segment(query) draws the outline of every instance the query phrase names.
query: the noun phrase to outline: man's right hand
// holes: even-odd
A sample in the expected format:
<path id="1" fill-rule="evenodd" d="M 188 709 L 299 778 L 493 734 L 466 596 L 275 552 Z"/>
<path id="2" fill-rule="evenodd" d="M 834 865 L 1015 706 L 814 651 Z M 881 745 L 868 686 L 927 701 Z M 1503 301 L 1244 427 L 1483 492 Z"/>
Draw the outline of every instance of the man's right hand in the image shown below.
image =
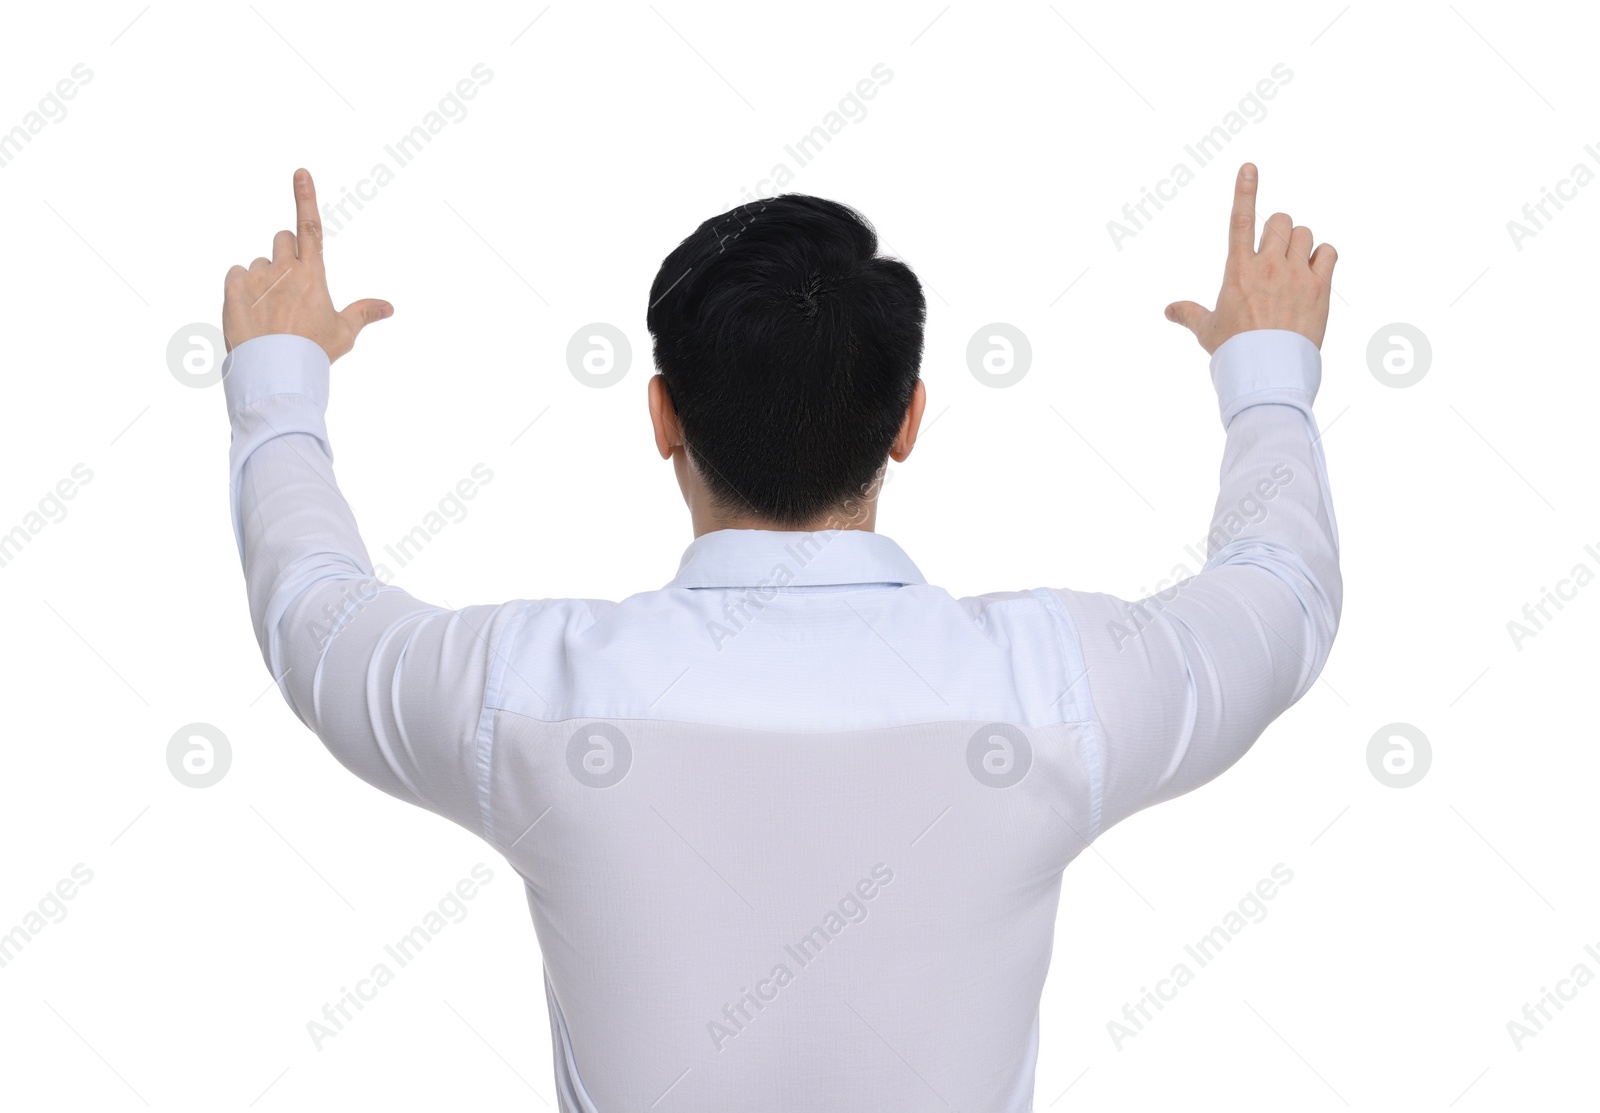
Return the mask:
<path id="1" fill-rule="evenodd" d="M 1265 222 L 1259 248 L 1252 248 L 1258 175 L 1255 165 L 1246 162 L 1239 170 L 1229 231 L 1229 249 L 1222 286 L 1213 311 L 1191 301 L 1174 302 L 1165 309 L 1167 318 L 1191 330 L 1207 353 L 1212 353 L 1232 335 L 1256 329 L 1283 329 L 1302 334 L 1320 348 L 1327 322 L 1332 276 L 1337 257 L 1335 249 L 1325 242 L 1312 251 L 1312 233 L 1308 227 L 1294 225 L 1287 214 L 1277 212 Z"/>
<path id="2" fill-rule="evenodd" d="M 235 265 L 226 274 L 224 286 L 223 333 L 229 353 L 249 339 L 272 334 L 293 334 L 315 341 L 324 349 L 331 363 L 350 351 L 364 326 L 392 315 L 393 305 L 380 299 L 361 299 L 339 311 L 334 308 L 328 289 L 323 252 L 323 232 L 310 172 L 302 168 L 295 171 L 293 184 L 297 213 L 297 233 L 284 230 L 275 234 L 272 260 L 260 256 L 247 268 Z"/>

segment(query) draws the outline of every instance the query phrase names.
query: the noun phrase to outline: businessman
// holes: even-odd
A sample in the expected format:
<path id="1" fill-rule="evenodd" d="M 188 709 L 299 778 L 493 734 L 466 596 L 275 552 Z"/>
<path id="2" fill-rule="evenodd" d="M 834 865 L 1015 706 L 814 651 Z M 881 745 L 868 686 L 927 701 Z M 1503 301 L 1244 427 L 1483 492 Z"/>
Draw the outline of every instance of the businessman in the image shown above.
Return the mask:
<path id="1" fill-rule="evenodd" d="M 224 306 L 232 513 L 256 636 L 287 704 L 343 765 L 372 785 L 466 827 L 502 854 L 524 882 L 543 964 L 560 1108 L 566 1113 L 1031 1110 L 1042 995 L 1064 867 L 1116 822 L 1219 776 L 1313 683 L 1328 656 L 1342 606 L 1337 533 L 1313 410 L 1335 253 L 1280 212 L 1255 236 L 1256 167 L 1238 173 L 1223 281 L 1213 310 L 1184 300 L 1165 310 L 1207 350 L 1226 439 L 1205 567 L 1142 601 L 1050 587 L 957 598 L 926 582 L 909 555 L 873 528 L 884 465 L 911 455 L 924 409 L 922 288 L 904 263 L 880 256 L 872 227 L 850 208 L 814 197 L 787 195 L 709 219 L 665 258 L 647 301 L 657 371 L 647 389 L 655 445 L 677 474 L 694 535 L 671 582 L 620 601 L 533 598 L 454 610 L 425 603 L 378 578 L 335 479 L 325 414 L 332 365 L 391 305 L 363 299 L 337 312 L 329 297 L 313 182 L 296 171 L 297 230 L 277 232 L 271 254 L 227 273 Z M 1040 503 L 1086 545 L 1102 536 L 1058 483 Z M 526 563 L 583 531 L 555 523 L 529 523 Z"/>

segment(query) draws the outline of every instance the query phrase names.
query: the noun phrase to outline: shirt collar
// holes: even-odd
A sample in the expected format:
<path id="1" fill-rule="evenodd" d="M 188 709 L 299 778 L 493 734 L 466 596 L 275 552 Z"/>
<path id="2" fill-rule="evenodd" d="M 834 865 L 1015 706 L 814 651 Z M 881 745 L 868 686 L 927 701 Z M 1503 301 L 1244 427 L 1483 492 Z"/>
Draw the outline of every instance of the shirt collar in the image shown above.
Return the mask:
<path id="1" fill-rule="evenodd" d="M 926 582 L 915 564 L 894 541 L 880 534 L 862 530 L 778 531 L 743 529 L 721 529 L 704 534 L 694 540 L 684 552 L 678 573 L 667 587 L 696 588 L 738 588 L 762 586 L 800 586 L 866 584 L 920 585 Z"/>

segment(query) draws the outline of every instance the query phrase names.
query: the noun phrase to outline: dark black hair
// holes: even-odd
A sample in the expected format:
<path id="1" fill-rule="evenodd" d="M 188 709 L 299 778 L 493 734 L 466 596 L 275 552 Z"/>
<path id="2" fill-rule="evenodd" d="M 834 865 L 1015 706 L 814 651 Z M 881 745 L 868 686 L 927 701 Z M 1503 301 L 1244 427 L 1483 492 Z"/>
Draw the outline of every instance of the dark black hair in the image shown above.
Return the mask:
<path id="1" fill-rule="evenodd" d="M 877 255 L 877 235 L 867 219 L 845 205 L 808 195 L 789 194 L 750 203 L 706 221 L 665 259 L 652 285 L 647 319 L 657 368 L 663 376 L 691 455 L 718 506 L 789 527 L 810 524 L 870 490 L 904 419 L 919 375 L 926 307 L 919 281 L 902 261 Z"/>

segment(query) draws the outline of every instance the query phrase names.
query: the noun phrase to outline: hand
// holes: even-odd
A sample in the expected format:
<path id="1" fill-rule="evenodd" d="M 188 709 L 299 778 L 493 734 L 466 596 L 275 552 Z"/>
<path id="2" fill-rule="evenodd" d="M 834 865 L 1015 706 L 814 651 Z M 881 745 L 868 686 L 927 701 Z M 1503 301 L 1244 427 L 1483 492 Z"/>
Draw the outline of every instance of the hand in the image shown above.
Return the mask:
<path id="1" fill-rule="evenodd" d="M 1276 212 L 1264 224 L 1259 249 L 1252 249 L 1257 183 L 1257 167 L 1247 162 L 1239 169 L 1229 232 L 1229 249 L 1222 286 L 1213 312 L 1192 301 L 1178 301 L 1166 307 L 1166 318 L 1192 330 L 1207 353 L 1213 353 L 1225 340 L 1240 332 L 1258 329 L 1281 329 L 1300 333 L 1320 348 L 1326 328 L 1333 271 L 1337 257 L 1335 249 L 1325 242 L 1312 251 L 1312 234 L 1308 227 L 1293 225 L 1290 216 Z"/>
<path id="2" fill-rule="evenodd" d="M 293 177 L 297 214 L 297 234 L 280 230 L 273 239 L 273 259 L 256 258 L 248 269 L 235 265 L 226 274 L 223 313 L 223 331 L 228 352 L 249 339 L 270 334 L 288 333 L 305 337 L 322 345 L 331 362 L 350 351 L 362 327 L 393 314 L 392 304 L 378 299 L 363 299 L 352 303 L 341 312 L 335 311 L 328 291 L 322 252 L 322 231 L 313 184 L 308 171 L 299 168 Z"/>

